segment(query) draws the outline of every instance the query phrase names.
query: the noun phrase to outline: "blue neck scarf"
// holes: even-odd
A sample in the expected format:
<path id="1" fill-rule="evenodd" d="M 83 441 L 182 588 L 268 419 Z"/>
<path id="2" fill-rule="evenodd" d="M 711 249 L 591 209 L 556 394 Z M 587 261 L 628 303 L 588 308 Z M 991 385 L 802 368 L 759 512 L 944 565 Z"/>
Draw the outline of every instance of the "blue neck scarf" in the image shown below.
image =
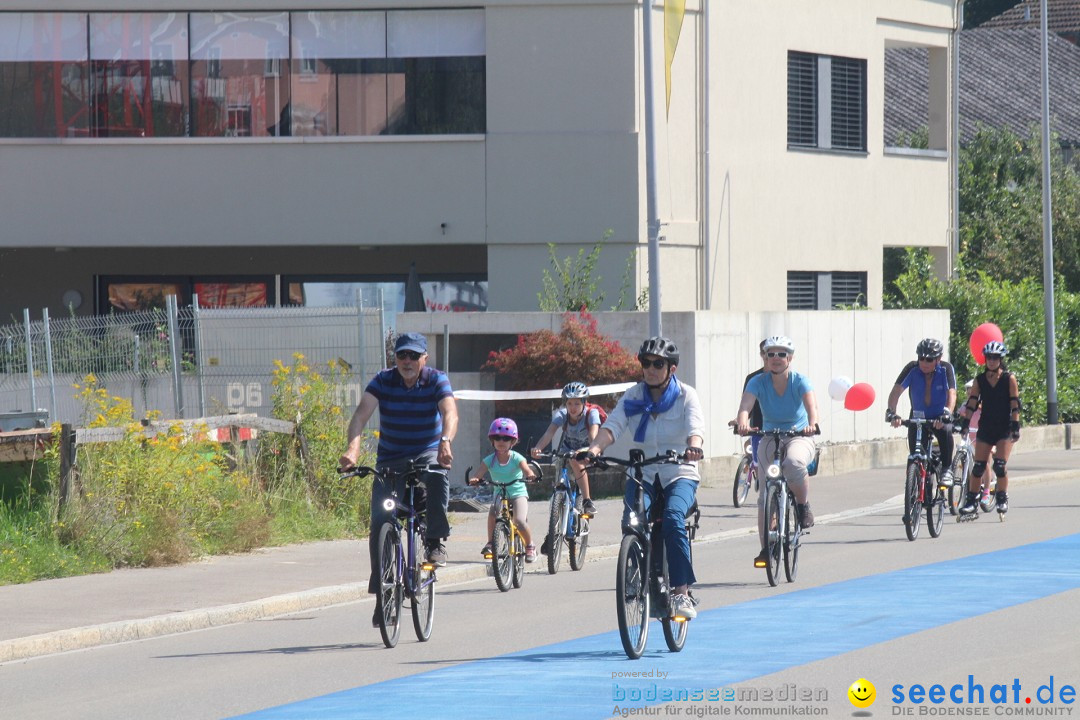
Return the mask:
<path id="1" fill-rule="evenodd" d="M 635 433 L 634 442 L 644 442 L 646 428 L 651 415 L 666 412 L 672 408 L 680 392 L 680 386 L 676 377 L 673 373 L 670 380 L 660 400 L 654 402 L 650 397 L 648 385 L 645 390 L 645 399 L 641 400 L 626 399 L 624 403 L 624 411 L 628 418 L 634 415 L 643 414 Z"/>

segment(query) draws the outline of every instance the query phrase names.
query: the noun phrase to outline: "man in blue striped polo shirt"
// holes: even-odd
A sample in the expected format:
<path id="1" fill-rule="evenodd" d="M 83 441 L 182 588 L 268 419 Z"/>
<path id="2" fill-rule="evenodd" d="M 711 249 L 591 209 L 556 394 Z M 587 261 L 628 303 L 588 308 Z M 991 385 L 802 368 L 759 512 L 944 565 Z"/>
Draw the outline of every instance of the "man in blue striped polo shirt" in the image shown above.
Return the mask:
<path id="1" fill-rule="evenodd" d="M 342 468 L 351 468 L 358 461 L 363 445 L 363 430 L 377 407 L 379 411 L 379 438 L 376 463 L 380 469 L 405 471 L 413 459 L 450 469 L 453 459 L 451 445 L 457 431 L 458 417 L 455 400 L 447 374 L 426 366 L 428 356 L 426 336 L 418 333 L 404 333 L 398 337 L 395 346 L 395 366 L 381 371 L 369 383 L 350 421 L 348 429 L 349 445 L 339 461 Z M 428 561 L 444 567 L 447 557 L 443 541 L 450 533 L 448 518 L 449 480 L 446 470 L 425 472 L 423 479 L 426 489 L 427 535 L 425 543 Z M 381 525 L 391 518 L 382 505 L 389 492 L 376 482 L 372 488 L 369 548 L 372 567 L 368 592 L 378 592 L 376 545 Z"/>

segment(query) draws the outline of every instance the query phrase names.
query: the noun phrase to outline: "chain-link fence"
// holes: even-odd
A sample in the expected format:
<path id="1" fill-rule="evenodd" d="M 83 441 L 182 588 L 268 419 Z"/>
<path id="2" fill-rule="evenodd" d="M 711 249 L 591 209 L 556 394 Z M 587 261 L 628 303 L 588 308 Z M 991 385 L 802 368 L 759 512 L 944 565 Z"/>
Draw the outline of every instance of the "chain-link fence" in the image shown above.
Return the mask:
<path id="1" fill-rule="evenodd" d="M 85 421 L 75 387 L 90 373 L 112 395 L 131 399 L 136 418 L 156 409 L 165 418 L 192 418 L 235 412 L 269 415 L 272 407 L 272 379 L 275 360 L 290 366 L 296 353 L 302 353 L 313 368 L 334 361 L 347 368 L 354 382 L 343 388 L 345 407 L 358 403 L 366 378 L 385 365 L 385 321 L 380 307 L 202 309 L 195 307 L 178 308 L 171 297 L 167 309 L 124 313 L 107 316 L 50 319 L 45 311 L 41 320 L 31 321 L 26 310 L 23 324 L 0 327 L 0 430 L 30 427 L 47 412 L 48 420 L 80 424 Z"/>

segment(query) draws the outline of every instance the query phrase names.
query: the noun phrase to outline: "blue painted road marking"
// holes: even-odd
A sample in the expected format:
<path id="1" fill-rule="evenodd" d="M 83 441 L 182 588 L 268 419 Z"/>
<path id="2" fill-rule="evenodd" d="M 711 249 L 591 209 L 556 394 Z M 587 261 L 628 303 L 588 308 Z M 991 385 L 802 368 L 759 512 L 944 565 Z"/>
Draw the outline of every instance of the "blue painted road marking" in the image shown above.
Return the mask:
<path id="1" fill-rule="evenodd" d="M 517 718 L 607 718 L 612 714 L 614 685 L 642 690 L 655 686 L 675 690 L 720 688 L 966 618 L 1029 602 L 1080 587 L 1080 538 L 1079 534 L 1014 548 L 811 588 L 702 612 L 692 624 L 686 647 L 681 653 L 668 653 L 657 622 L 650 629 L 649 647 L 640 661 L 627 661 L 615 631 L 382 682 L 244 715 L 253 720 L 317 718 L 325 720 L 419 716 L 451 720 L 475 720 L 504 714 Z M 613 671 L 666 671 L 668 679 L 612 679 Z M 792 618 L 799 620 L 799 642 L 792 642 Z M 955 609 L 942 614 L 943 606 Z"/>

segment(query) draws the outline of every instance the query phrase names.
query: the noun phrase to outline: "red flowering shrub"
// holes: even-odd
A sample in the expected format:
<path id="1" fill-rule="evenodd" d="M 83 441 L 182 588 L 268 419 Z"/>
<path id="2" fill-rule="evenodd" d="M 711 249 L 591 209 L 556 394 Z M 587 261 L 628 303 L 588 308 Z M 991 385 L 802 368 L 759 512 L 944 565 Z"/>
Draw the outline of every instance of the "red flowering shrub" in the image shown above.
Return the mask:
<path id="1" fill-rule="evenodd" d="M 519 335 L 516 346 L 499 352 L 492 351 L 481 370 L 493 370 L 505 380 L 501 385 L 508 390 L 536 390 L 560 388 L 570 381 L 580 381 L 593 385 L 635 381 L 641 377 L 635 353 L 625 349 L 616 341 L 607 338 L 598 331 L 597 322 L 588 312 L 565 313 L 561 330 L 558 334 L 545 330 Z M 538 412 L 550 409 L 551 400 L 509 401 L 497 403 L 498 413 L 509 414 Z M 589 399 L 611 410 L 617 398 L 609 395 Z"/>

